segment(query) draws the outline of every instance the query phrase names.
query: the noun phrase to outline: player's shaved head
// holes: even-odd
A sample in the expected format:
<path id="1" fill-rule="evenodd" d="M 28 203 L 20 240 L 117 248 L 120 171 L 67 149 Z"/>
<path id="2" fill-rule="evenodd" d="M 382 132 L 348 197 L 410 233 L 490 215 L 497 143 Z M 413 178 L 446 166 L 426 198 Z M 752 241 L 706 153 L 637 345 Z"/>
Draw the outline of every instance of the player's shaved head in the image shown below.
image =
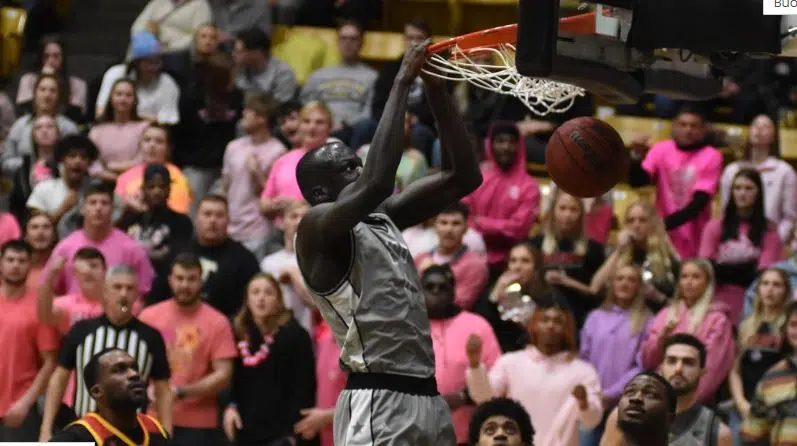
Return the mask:
<path id="1" fill-rule="evenodd" d="M 311 205 L 328 202 L 335 201 L 341 190 L 359 177 L 362 163 L 355 151 L 340 141 L 332 141 L 309 151 L 302 157 L 297 166 L 296 171 L 297 182 L 304 197 Z"/>

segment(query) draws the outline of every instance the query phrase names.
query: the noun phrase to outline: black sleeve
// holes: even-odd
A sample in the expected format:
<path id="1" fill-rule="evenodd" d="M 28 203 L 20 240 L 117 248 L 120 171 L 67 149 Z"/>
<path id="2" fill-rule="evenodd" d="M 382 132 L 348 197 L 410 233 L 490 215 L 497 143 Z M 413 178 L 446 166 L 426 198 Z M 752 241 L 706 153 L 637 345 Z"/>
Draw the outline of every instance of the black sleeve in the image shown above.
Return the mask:
<path id="1" fill-rule="evenodd" d="M 187 247 L 194 236 L 194 227 L 192 221 L 188 216 L 181 214 L 177 214 L 179 219 L 176 224 L 177 228 L 175 236 L 174 247 L 181 252 Z"/>
<path id="2" fill-rule="evenodd" d="M 150 347 L 153 360 L 150 376 L 151 381 L 157 381 L 168 380 L 171 376 L 165 344 L 162 336 L 158 330 L 149 326 L 146 326 L 151 329 L 148 332 L 148 336 L 152 339 L 147 341 Z"/>
<path id="3" fill-rule="evenodd" d="M 57 433 L 48 441 L 52 443 L 63 442 L 72 442 L 77 443 L 79 442 L 94 443 L 94 439 L 90 433 L 81 425 L 71 425 Z"/>
<path id="4" fill-rule="evenodd" d="M 605 249 L 603 245 L 593 240 L 589 240 L 588 247 L 584 262 L 584 269 L 589 281 L 591 280 L 594 275 L 600 268 L 606 260 Z"/>
<path id="5" fill-rule="evenodd" d="M 692 196 L 692 200 L 683 208 L 670 215 L 665 218 L 665 226 L 668 231 L 676 228 L 696 218 L 705 207 L 710 204 L 711 198 L 708 193 L 701 191 L 697 191 Z"/>
<path id="6" fill-rule="evenodd" d="M 746 288 L 754 281 L 757 275 L 758 265 L 757 260 L 738 264 L 729 264 L 719 263 L 712 261 L 717 281 L 721 283 L 734 284 Z"/>
<path id="7" fill-rule="evenodd" d="M 136 215 L 134 211 L 130 207 L 126 206 L 123 210 L 121 215 L 117 221 L 115 226 L 120 230 L 125 233 L 127 233 L 127 231 L 135 222 Z"/>
<path id="8" fill-rule="evenodd" d="M 642 159 L 632 159 L 629 166 L 628 179 L 628 184 L 633 187 L 640 187 L 653 184 L 652 179 L 646 170 L 642 166 Z"/>
<path id="9" fill-rule="evenodd" d="M 292 338 L 290 354 L 292 355 L 293 381 L 293 385 L 290 387 L 293 391 L 290 401 L 291 406 L 290 411 L 292 417 L 291 424 L 298 422 L 301 418 L 300 411 L 302 409 L 315 407 L 316 380 L 315 371 L 315 360 L 312 341 L 308 333 L 294 320 L 290 322 Z"/>
<path id="10" fill-rule="evenodd" d="M 59 352 L 58 361 L 58 365 L 69 370 L 73 370 L 76 368 L 77 350 L 84 336 L 84 331 L 85 321 L 81 321 L 74 325 L 65 336 Z"/>

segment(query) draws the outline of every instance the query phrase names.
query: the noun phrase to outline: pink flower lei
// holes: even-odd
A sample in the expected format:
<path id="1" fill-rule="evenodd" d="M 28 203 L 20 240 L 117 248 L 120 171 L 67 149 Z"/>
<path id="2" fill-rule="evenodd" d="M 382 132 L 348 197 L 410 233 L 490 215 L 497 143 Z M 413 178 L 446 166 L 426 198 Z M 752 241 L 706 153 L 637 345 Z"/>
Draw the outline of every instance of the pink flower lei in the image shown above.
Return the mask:
<path id="1" fill-rule="evenodd" d="M 240 341 L 237 345 L 242 358 L 243 365 L 247 367 L 254 367 L 265 361 L 269 354 L 270 348 L 274 341 L 274 337 L 270 334 L 264 336 L 264 340 L 259 349 L 253 354 L 250 351 L 249 346 L 249 342 L 245 340 Z"/>

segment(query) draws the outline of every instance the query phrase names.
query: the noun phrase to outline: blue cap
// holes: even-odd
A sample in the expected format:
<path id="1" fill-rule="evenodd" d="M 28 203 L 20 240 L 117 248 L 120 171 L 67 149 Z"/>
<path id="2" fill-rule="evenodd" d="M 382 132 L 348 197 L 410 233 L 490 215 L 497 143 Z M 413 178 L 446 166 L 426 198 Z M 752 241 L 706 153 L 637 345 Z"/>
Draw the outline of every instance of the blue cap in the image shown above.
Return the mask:
<path id="1" fill-rule="evenodd" d="M 155 56 L 160 55 L 161 50 L 161 46 L 159 41 L 153 33 L 144 31 L 134 33 L 131 40 L 131 58 L 132 60 L 149 58 Z"/>

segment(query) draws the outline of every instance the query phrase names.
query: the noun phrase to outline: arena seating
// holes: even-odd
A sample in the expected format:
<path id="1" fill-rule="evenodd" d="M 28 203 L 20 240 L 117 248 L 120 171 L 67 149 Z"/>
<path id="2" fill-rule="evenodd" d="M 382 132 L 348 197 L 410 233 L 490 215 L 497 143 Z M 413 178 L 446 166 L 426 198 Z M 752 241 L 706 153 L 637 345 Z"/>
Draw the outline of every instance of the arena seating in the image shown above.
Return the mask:
<path id="1" fill-rule="evenodd" d="M 0 78 L 7 79 L 14 73 L 18 66 L 22 48 L 27 14 L 23 8 L 4 7 L 0 9 Z"/>

